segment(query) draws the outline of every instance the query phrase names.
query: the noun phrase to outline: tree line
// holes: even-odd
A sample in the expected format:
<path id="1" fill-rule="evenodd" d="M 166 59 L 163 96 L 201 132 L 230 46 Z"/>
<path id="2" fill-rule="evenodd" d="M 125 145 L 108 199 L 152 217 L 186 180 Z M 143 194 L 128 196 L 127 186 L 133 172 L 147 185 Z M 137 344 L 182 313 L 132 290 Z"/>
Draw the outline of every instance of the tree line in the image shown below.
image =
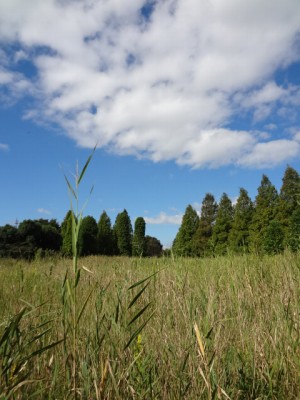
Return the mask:
<path id="1" fill-rule="evenodd" d="M 158 239 L 151 236 L 145 235 L 146 227 L 145 221 L 142 217 L 138 217 L 135 221 L 134 230 L 128 213 L 124 208 L 124 211 L 118 214 L 113 227 L 109 217 L 105 211 L 101 214 L 98 224 L 93 216 L 86 216 L 82 220 L 78 241 L 78 252 L 80 256 L 95 255 L 106 255 L 111 256 L 115 255 L 147 257 L 162 255 L 162 245 Z M 50 255 L 58 253 L 68 257 L 72 255 L 72 211 L 69 209 L 61 225 L 54 219 L 48 220 L 44 219 L 32 220 L 25 220 L 14 226 L 8 224 L 4 226 L 0 227 L 0 257 L 23 258 L 31 259 L 38 256 Z"/>
<path id="2" fill-rule="evenodd" d="M 246 189 L 241 188 L 235 206 L 226 193 L 223 193 L 218 205 L 212 193 L 207 193 L 203 199 L 200 217 L 192 206 L 188 205 L 183 216 L 182 223 L 172 245 L 172 251 L 177 256 L 200 257 L 233 253 L 241 254 L 252 252 L 258 254 L 275 254 L 283 252 L 286 247 L 294 251 L 300 250 L 300 179 L 298 171 L 287 165 L 282 181 L 282 185 L 279 193 L 266 175 L 263 175 L 254 202 L 250 198 Z"/>

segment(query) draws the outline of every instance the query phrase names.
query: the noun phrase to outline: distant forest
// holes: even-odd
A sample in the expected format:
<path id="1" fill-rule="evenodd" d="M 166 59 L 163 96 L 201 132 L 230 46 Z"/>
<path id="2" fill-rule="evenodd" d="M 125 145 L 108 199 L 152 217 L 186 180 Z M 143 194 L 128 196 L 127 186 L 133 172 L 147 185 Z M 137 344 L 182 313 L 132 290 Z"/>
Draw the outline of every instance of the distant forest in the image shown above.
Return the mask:
<path id="1" fill-rule="evenodd" d="M 258 254 L 278 254 L 288 248 L 292 251 L 298 251 L 300 247 L 300 175 L 293 167 L 287 166 L 282 181 L 282 186 L 279 193 L 266 175 L 263 175 L 256 198 L 252 201 L 246 189 L 241 188 L 235 205 L 225 192 L 217 204 L 212 193 L 207 193 L 203 199 L 200 216 L 191 205 L 187 206 L 182 222 L 171 249 L 174 255 L 188 257 L 203 257 L 220 255 L 253 253 Z M 81 256 L 94 255 L 149 256 L 159 256 L 163 254 L 163 247 L 157 238 L 145 235 L 146 227 L 145 219 L 138 217 L 135 221 L 133 230 L 129 214 L 125 210 L 118 214 L 113 227 L 110 219 L 104 210 L 97 223 L 94 217 L 88 216 L 83 218 L 78 240 L 78 251 Z M 72 211 L 68 211 L 61 225 L 54 219 L 25 220 L 16 226 L 8 225 L 0 227 L 0 257 L 23 258 L 31 259 L 48 255 L 59 254 L 68 257 L 72 255 Z M 164 254 L 169 255 L 171 250 L 165 250 Z"/>
<path id="2" fill-rule="evenodd" d="M 282 181 L 282 186 L 279 193 L 266 175 L 263 175 L 256 198 L 253 202 L 245 189 L 241 188 L 237 202 L 233 205 L 231 200 L 225 192 L 217 205 L 213 194 L 207 193 L 202 203 L 200 218 L 196 211 L 191 205 L 187 206 L 180 228 L 173 243 L 172 249 L 174 254 L 179 256 L 198 257 L 232 254 L 243 254 L 251 252 L 257 254 L 275 254 L 283 252 L 286 247 L 293 251 L 298 251 L 300 247 L 300 179 L 298 171 L 287 165 Z"/>
<path id="3" fill-rule="evenodd" d="M 136 256 L 144 256 L 148 257 L 161 255 L 163 250 L 163 246 L 157 238 L 145 235 L 146 226 L 145 221 L 142 217 L 137 217 L 133 230 L 129 216 L 126 210 L 117 215 L 113 228 L 110 219 L 105 211 L 101 214 L 98 222 L 91 216 L 87 216 L 82 219 L 78 240 L 78 252 L 80 256 L 95 255 L 104 255 L 111 256 L 115 255 Z M 23 258 L 30 259 L 58 254 L 68 257 L 72 255 L 72 211 L 70 210 L 66 215 L 61 225 L 54 219 L 48 220 L 44 219 L 32 220 L 25 220 L 14 226 L 8 224 L 0 228 L 0 258 Z"/>

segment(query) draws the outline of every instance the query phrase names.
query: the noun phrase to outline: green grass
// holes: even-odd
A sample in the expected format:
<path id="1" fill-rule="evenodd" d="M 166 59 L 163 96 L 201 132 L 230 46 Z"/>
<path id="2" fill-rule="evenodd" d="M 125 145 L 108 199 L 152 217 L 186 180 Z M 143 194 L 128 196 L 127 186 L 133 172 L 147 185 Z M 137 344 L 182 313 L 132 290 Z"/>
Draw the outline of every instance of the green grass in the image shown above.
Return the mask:
<path id="1" fill-rule="evenodd" d="M 78 266 L 82 272 L 76 295 L 79 310 L 90 293 L 90 296 L 76 332 L 77 398 L 89 399 L 296 399 L 300 397 L 300 256 L 287 253 L 281 256 L 259 258 L 254 256 L 208 259 L 144 259 L 89 257 L 78 260 Z M 71 368 L 67 366 L 73 362 L 67 347 L 63 282 L 66 271 L 72 272 L 72 261 L 59 258 L 32 262 L 0 260 L 0 339 L 6 331 L 12 318 L 24 312 L 8 345 L 12 361 L 9 370 L 3 371 L 8 362 L 4 357 L 3 343 L 0 347 L 0 399 L 66 399 L 75 397 Z M 135 287 L 129 287 L 158 271 L 150 279 Z M 199 330 L 202 351 L 195 333 L 195 322 Z"/>

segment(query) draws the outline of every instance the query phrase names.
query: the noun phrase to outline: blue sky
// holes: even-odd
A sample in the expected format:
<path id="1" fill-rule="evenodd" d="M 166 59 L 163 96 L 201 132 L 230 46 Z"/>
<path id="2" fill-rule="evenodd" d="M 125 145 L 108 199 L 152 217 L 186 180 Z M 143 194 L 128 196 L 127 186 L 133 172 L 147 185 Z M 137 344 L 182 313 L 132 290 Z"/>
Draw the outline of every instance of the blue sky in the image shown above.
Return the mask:
<path id="1" fill-rule="evenodd" d="M 218 200 L 224 191 L 234 200 L 243 186 L 254 200 L 262 175 L 266 173 L 279 190 L 286 164 L 300 170 L 300 2 L 296 0 L 264 0 L 247 2 L 240 0 L 165 0 L 157 1 L 133 0 L 129 2 L 96 0 L 42 0 L 9 0 L 0 0 L 0 164 L 1 192 L 0 225 L 29 218 L 55 218 L 61 222 L 69 206 L 64 174 L 72 178 L 77 162 L 82 166 L 97 142 L 98 147 L 84 181 L 80 194 L 83 204 L 93 184 L 94 191 L 84 212 L 98 219 L 103 210 L 107 211 L 113 223 L 118 212 L 126 208 L 134 224 L 135 217 L 143 216 L 147 223 L 147 234 L 155 236 L 167 247 L 172 243 L 187 205 L 192 204 L 198 211 L 206 192 L 212 192 Z"/>

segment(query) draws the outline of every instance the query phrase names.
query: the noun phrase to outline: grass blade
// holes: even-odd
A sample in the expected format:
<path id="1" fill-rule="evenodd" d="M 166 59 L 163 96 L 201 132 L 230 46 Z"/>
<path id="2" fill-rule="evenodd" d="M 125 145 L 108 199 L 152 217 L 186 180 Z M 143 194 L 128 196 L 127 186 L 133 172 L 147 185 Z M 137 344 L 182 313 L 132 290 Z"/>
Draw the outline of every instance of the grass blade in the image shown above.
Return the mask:
<path id="1" fill-rule="evenodd" d="M 132 300 L 129 305 L 128 308 L 129 309 L 131 308 L 142 294 L 150 283 L 149 281 L 136 295 Z"/>

